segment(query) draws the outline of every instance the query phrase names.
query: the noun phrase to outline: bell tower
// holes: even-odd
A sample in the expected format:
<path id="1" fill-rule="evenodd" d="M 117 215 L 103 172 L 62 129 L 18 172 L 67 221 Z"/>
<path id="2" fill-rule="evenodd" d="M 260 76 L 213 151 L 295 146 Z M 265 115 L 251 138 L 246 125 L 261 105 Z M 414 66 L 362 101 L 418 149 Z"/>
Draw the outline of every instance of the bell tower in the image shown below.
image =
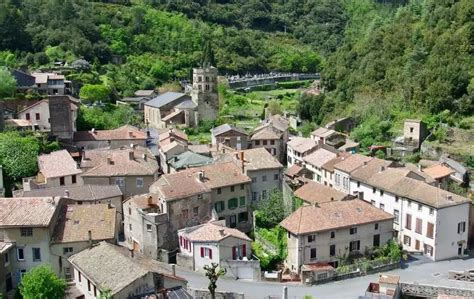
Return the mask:
<path id="1" fill-rule="evenodd" d="M 192 100 L 197 106 L 197 111 L 196 124 L 201 120 L 215 120 L 219 109 L 219 102 L 217 88 L 217 81 L 218 69 L 212 66 L 208 65 L 200 68 L 193 68 L 193 85 L 191 93 Z"/>

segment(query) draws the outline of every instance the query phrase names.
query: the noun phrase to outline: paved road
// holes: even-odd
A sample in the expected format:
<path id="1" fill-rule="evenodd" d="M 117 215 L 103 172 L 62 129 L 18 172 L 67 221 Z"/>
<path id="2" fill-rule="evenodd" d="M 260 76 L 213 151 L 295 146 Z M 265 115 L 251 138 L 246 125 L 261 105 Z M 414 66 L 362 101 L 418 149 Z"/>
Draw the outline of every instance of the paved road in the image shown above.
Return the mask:
<path id="1" fill-rule="evenodd" d="M 306 295 L 310 295 L 317 299 L 322 299 L 326 298 L 335 299 L 353 299 L 360 295 L 362 295 L 370 282 L 377 281 L 378 274 L 374 274 L 367 276 L 329 283 L 321 285 L 308 287 L 297 284 L 286 284 L 266 282 L 256 282 L 228 279 L 224 278 L 218 281 L 218 290 L 223 291 L 230 291 L 244 293 L 246 299 L 260 299 L 270 295 L 281 295 L 283 285 L 288 286 L 288 293 L 290 299 L 302 298 Z M 402 282 L 417 282 L 421 284 L 426 284 L 444 286 L 450 286 L 468 289 L 474 289 L 474 283 L 461 282 L 451 281 L 447 279 L 448 270 L 459 270 L 474 269 L 474 258 L 444 261 L 435 263 L 411 264 L 406 269 L 397 269 L 386 273 L 400 275 Z M 189 287 L 194 288 L 206 289 L 208 283 L 207 278 L 203 275 L 193 272 L 177 269 L 177 274 L 188 279 Z"/>

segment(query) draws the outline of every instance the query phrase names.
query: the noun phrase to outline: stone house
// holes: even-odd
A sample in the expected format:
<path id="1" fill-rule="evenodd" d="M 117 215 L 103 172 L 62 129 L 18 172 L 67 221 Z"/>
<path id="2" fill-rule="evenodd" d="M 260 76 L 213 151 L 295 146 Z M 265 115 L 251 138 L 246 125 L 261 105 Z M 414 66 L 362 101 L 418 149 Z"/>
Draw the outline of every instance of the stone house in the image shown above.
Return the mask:
<path id="1" fill-rule="evenodd" d="M 50 253 L 50 241 L 53 235 L 54 225 L 58 219 L 59 213 L 58 207 L 64 200 L 52 197 L 34 198 L 23 197 L 21 198 L 0 198 L 0 241 L 7 243 L 13 243 L 14 247 L 9 252 L 15 252 L 9 258 L 10 267 L 7 276 L 12 278 L 13 285 L 14 289 L 20 282 L 23 275 L 32 268 L 41 264 L 52 264 L 55 259 Z"/>
<path id="2" fill-rule="evenodd" d="M 185 122 L 184 115 L 184 110 L 179 110 L 180 115 L 175 115 L 177 111 L 175 110 L 175 106 L 185 102 L 186 104 L 192 102 L 190 96 L 183 93 L 175 92 L 166 92 L 158 96 L 149 101 L 144 104 L 144 119 L 147 125 L 157 129 L 166 128 L 167 122 L 174 120 L 173 124 L 180 124 Z M 195 119 L 194 118 L 194 113 L 188 113 L 189 118 L 188 122 L 191 122 L 190 126 L 194 126 Z M 173 119 L 170 119 L 170 115 Z M 178 119 L 179 116 L 182 118 Z"/>
<path id="3" fill-rule="evenodd" d="M 146 133 L 131 125 L 125 125 L 116 129 L 108 130 L 97 130 L 93 129 L 89 131 L 79 131 L 74 133 L 73 142 L 75 146 L 86 150 L 104 148 L 116 149 L 125 146 L 129 146 L 132 144 L 143 147 L 146 147 L 147 136 Z"/>
<path id="4" fill-rule="evenodd" d="M 47 188 L 65 186 L 75 186 L 82 185 L 82 179 L 81 177 L 82 171 L 78 165 L 66 150 L 61 150 L 38 156 L 38 165 L 39 171 L 35 178 L 23 178 L 23 191 L 29 191 L 35 189 Z"/>
<path id="5" fill-rule="evenodd" d="M 421 253 L 434 261 L 464 256 L 464 251 L 467 246 L 468 234 L 469 213 L 471 204 L 470 200 L 426 183 L 423 177 L 408 169 L 387 167 L 375 173 L 366 171 L 364 166 L 352 173 L 350 183 L 352 192 L 362 199 L 381 209 L 386 211 L 394 216 L 393 228 L 395 236 L 407 251 Z"/>
<path id="6" fill-rule="evenodd" d="M 447 191 L 449 183 L 451 174 L 452 176 L 455 172 L 455 171 L 449 167 L 445 166 L 441 164 L 438 164 L 431 166 L 421 170 L 435 181 L 435 185 Z"/>
<path id="7" fill-rule="evenodd" d="M 159 297 L 167 295 L 170 290 L 179 288 L 185 290 L 187 286 L 187 281 L 179 277 L 166 265 L 157 261 L 147 258 L 141 254 L 136 252 L 130 251 L 126 248 L 103 242 L 84 250 L 69 257 L 69 261 L 72 266 L 74 273 L 74 287 L 81 296 L 85 299 L 94 299 L 108 291 L 110 296 L 117 299 L 136 298 L 141 298 L 151 294 Z"/>
<path id="8" fill-rule="evenodd" d="M 193 83 L 191 93 L 192 100 L 197 108 L 196 125 L 202 120 L 215 120 L 217 117 L 217 113 L 219 110 L 219 101 L 217 89 L 217 85 L 218 69 L 212 66 L 208 65 L 201 68 L 193 68 Z"/>
<path id="9" fill-rule="evenodd" d="M 18 112 L 18 118 L 26 120 L 30 122 L 32 127 L 36 130 L 41 131 L 45 131 L 49 132 L 51 128 L 50 122 L 49 111 L 49 102 L 46 98 Z"/>
<path id="10" fill-rule="evenodd" d="M 302 206 L 281 222 L 281 226 L 287 231 L 288 253 L 285 264 L 292 272 L 299 274 L 301 269 L 304 265 L 310 265 L 314 263 L 327 263 L 334 267 L 338 266 L 338 256 L 356 251 L 362 253 L 367 249 L 382 246 L 392 239 L 393 233 L 393 216 L 359 199 L 332 201 L 321 204 Z"/>
<path id="11" fill-rule="evenodd" d="M 245 279 L 258 280 L 260 276 L 260 268 L 259 261 L 255 260 L 251 260 L 252 256 L 251 249 L 251 240 L 247 235 L 236 229 L 225 227 L 225 223 L 221 221 L 215 221 L 208 223 L 182 229 L 178 231 L 180 253 L 178 255 L 178 264 L 194 271 L 204 272 L 204 266 L 216 263 L 227 269 L 227 274 L 233 276 L 238 279 Z"/>
<path id="12" fill-rule="evenodd" d="M 311 132 L 311 138 L 319 145 L 326 144 L 327 139 L 338 132 L 334 131 L 336 130 L 325 128 L 326 127 L 321 127 Z"/>
<path id="13" fill-rule="evenodd" d="M 312 179 L 316 182 L 322 184 L 328 185 L 328 182 L 324 180 L 324 172 L 323 165 L 333 159 L 337 157 L 337 152 L 329 147 L 319 147 L 319 148 L 310 154 L 303 158 L 304 164 L 305 167 L 312 172 Z"/>
<path id="14" fill-rule="evenodd" d="M 289 139 L 289 124 L 288 120 L 280 115 L 273 115 L 267 119 L 262 122 L 257 128 L 255 128 L 250 139 L 251 139 L 250 148 L 258 148 L 262 147 L 266 149 L 275 157 L 282 163 L 286 160 L 286 146 Z"/>
<path id="15" fill-rule="evenodd" d="M 35 79 L 36 90 L 41 93 L 45 93 L 49 95 L 66 95 L 65 79 L 64 75 L 53 73 L 45 73 L 35 72 L 30 75 L 36 78 Z"/>
<path id="16" fill-rule="evenodd" d="M 123 104 L 130 105 L 135 110 L 139 111 L 143 111 L 144 109 L 144 104 L 149 101 L 154 97 L 158 95 L 157 94 L 154 90 L 136 90 L 133 97 L 125 97 L 121 99 L 116 101 L 117 104 Z"/>
<path id="17" fill-rule="evenodd" d="M 426 124 L 420 120 L 414 119 L 406 119 L 404 123 L 404 145 L 414 147 L 415 149 L 419 149 L 422 143 L 429 133 L 428 129 L 426 128 Z"/>
<path id="18" fill-rule="evenodd" d="M 12 272 L 13 274 L 13 269 L 12 265 L 14 263 L 10 260 L 14 258 L 14 243 L 10 242 L 6 242 L 0 237 L 0 294 L 6 294 L 12 291 L 14 287 Z"/>
<path id="19" fill-rule="evenodd" d="M 49 115 L 51 130 L 50 135 L 60 139 L 71 141 L 74 133 L 77 129 L 76 124 L 77 117 L 80 104 L 78 100 L 68 95 L 62 96 L 54 95 L 56 96 L 48 96 L 49 108 Z"/>
<path id="20" fill-rule="evenodd" d="M 294 164 L 304 165 L 304 158 L 317 149 L 317 144 L 313 139 L 300 137 L 293 137 L 287 144 L 287 157 L 288 167 L 290 167 Z"/>
<path id="21" fill-rule="evenodd" d="M 197 167 L 208 165 L 213 163 L 213 159 L 207 156 L 195 153 L 188 150 L 178 155 L 173 157 L 169 160 L 167 164 L 169 167 L 169 173 L 174 173 L 188 168 Z"/>
<path id="22" fill-rule="evenodd" d="M 149 187 L 158 177 L 159 165 L 152 153 L 146 148 L 137 146 L 131 147 L 124 147 L 116 149 L 105 149 L 87 150 L 81 161 L 81 168 L 85 170 L 82 176 L 84 184 L 107 185 L 118 185 L 120 189 L 125 197 L 146 193 Z"/>
<path id="23" fill-rule="evenodd" d="M 111 204 L 116 210 L 117 215 L 116 216 L 117 222 L 116 226 L 122 233 L 123 229 L 122 225 L 123 217 L 122 204 L 123 194 L 118 185 L 111 185 L 107 186 L 101 185 L 87 185 L 75 186 L 65 186 L 39 189 L 35 189 L 28 191 L 20 190 L 13 193 L 14 197 L 61 197 L 68 198 L 71 202 L 79 205 L 98 204 Z"/>
<path id="24" fill-rule="evenodd" d="M 224 124 L 212 129 L 211 130 L 212 145 L 217 145 L 217 143 L 220 143 L 237 150 L 244 150 L 248 148 L 248 135 L 245 130 L 228 124 Z"/>
<path id="25" fill-rule="evenodd" d="M 366 164 L 374 158 L 365 156 L 358 154 L 353 154 L 355 155 L 350 155 L 346 157 L 341 158 L 341 161 L 334 165 L 334 188 L 340 191 L 344 192 L 348 194 L 352 194 L 350 187 L 350 174 L 358 168 L 364 165 L 368 165 Z"/>
<path id="26" fill-rule="evenodd" d="M 188 136 L 184 132 L 176 128 L 172 128 L 168 130 L 159 134 L 158 141 L 158 155 L 160 167 L 162 173 L 170 173 L 171 169 L 169 163 L 175 159 L 173 158 L 187 151 L 188 147 Z"/>
<path id="27" fill-rule="evenodd" d="M 175 261 L 175 251 L 178 247 L 177 231 L 182 228 L 199 224 L 210 220 L 212 215 L 212 203 L 210 191 L 203 184 L 196 184 L 192 181 L 197 178 L 193 177 L 182 177 L 181 186 L 181 190 L 177 190 L 171 194 L 167 194 L 166 200 L 162 200 L 158 194 L 148 194 L 138 195 L 126 200 L 123 204 L 124 212 L 124 227 L 126 241 L 132 249 L 154 259 L 171 262 Z"/>
<path id="28" fill-rule="evenodd" d="M 332 201 L 338 201 L 352 198 L 353 196 L 347 194 L 325 185 L 319 184 L 312 181 L 308 181 L 300 187 L 294 191 L 294 196 L 302 200 L 304 205 L 311 205 L 320 204 Z"/>
<path id="29" fill-rule="evenodd" d="M 118 227 L 116 224 L 116 209 L 108 204 L 84 205 L 70 204 L 66 204 L 59 207 L 58 219 L 54 226 L 54 229 L 50 243 L 50 253 L 53 258 L 51 260 L 51 265 L 55 272 L 61 277 L 69 281 L 73 279 L 74 274 L 68 259 L 71 255 L 90 247 L 94 244 L 103 241 L 115 243 L 118 236 Z"/>

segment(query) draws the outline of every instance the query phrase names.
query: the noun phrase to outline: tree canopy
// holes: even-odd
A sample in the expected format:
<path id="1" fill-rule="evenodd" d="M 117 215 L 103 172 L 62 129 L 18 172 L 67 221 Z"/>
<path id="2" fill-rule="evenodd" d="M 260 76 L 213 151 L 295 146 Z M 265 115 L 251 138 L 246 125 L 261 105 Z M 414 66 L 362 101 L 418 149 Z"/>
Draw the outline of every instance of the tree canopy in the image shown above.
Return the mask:
<path id="1" fill-rule="evenodd" d="M 0 99 L 2 98 L 11 97 L 13 94 L 16 88 L 16 81 L 12 75 L 10 73 L 6 67 L 0 67 Z"/>
<path id="2" fill-rule="evenodd" d="M 66 286 L 66 282 L 62 279 L 59 278 L 49 266 L 42 265 L 34 268 L 27 272 L 23 277 L 20 286 L 20 292 L 24 299 L 40 299 L 59 298 L 63 298 L 65 294 Z"/>

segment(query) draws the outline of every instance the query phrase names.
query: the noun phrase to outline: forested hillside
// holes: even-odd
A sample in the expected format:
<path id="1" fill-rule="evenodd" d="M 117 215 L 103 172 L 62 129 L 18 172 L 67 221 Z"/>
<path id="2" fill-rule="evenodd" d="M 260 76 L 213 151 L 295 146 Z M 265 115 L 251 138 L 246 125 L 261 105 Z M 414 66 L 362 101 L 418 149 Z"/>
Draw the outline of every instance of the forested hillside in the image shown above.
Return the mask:
<path id="1" fill-rule="evenodd" d="M 52 0 L 39 2 L 32 0 L 5 0 L 0 5 L 0 52 L 0 65 L 35 68 L 51 65 L 56 60 L 72 61 L 84 57 L 91 65 L 91 69 L 73 70 L 71 77 L 83 83 L 107 85 L 121 95 L 128 95 L 138 88 L 153 88 L 166 82 L 189 77 L 190 69 L 201 61 L 204 47 L 210 45 L 221 73 L 265 72 L 269 71 L 322 72 L 325 91 L 323 96 L 303 99 L 299 111 L 304 118 L 320 123 L 336 116 L 353 115 L 366 119 L 369 115 L 374 122 L 418 115 L 430 117 L 448 109 L 454 115 L 465 116 L 474 113 L 474 48 L 474 2 L 470 0 L 256 0 L 124 0 L 106 1 Z"/>

